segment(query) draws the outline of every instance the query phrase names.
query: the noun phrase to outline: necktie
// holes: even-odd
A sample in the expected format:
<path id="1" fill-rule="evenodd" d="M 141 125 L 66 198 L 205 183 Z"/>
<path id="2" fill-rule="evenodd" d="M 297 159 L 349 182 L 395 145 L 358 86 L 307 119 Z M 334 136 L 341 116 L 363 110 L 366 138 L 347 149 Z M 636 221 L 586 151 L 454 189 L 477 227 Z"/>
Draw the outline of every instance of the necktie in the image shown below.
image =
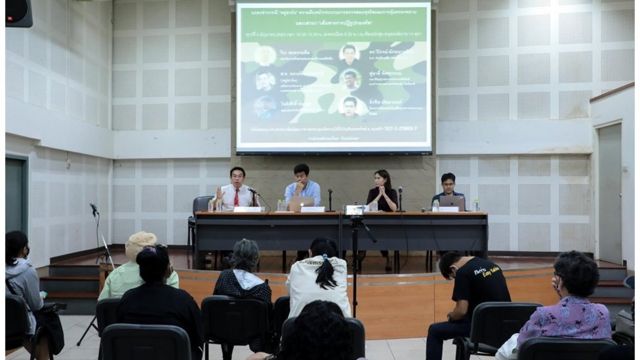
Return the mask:
<path id="1" fill-rule="evenodd" d="M 235 189 L 234 206 L 235 207 L 239 206 L 239 189 Z"/>

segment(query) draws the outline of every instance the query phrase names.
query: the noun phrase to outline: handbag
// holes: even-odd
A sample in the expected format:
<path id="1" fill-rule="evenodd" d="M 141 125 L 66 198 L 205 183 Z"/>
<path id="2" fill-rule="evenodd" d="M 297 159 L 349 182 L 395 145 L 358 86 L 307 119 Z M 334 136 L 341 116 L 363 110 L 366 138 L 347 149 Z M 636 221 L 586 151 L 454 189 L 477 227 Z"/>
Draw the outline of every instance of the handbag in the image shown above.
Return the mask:
<path id="1" fill-rule="evenodd" d="M 52 303 L 45 304 L 40 310 L 33 313 L 36 319 L 37 327 L 42 329 L 46 334 L 49 341 L 49 351 L 55 355 L 59 354 L 64 347 L 64 333 L 58 312 L 58 304 Z"/>
<path id="2" fill-rule="evenodd" d="M 47 337 L 49 348 L 49 352 L 55 355 L 58 355 L 64 347 L 64 333 L 58 312 L 58 310 L 66 308 L 66 304 L 49 303 L 45 303 L 41 309 L 37 311 L 32 311 L 36 320 L 36 333 L 42 330 Z M 6 285 L 12 294 L 19 296 L 14 290 L 9 281 L 5 278 Z"/>

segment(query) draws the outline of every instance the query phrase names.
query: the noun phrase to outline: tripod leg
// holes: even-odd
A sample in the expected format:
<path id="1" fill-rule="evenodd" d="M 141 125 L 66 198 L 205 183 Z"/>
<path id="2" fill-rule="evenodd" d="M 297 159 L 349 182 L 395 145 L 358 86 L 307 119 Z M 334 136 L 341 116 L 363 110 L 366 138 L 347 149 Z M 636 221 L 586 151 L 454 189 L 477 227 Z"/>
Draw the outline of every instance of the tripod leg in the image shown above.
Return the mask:
<path id="1" fill-rule="evenodd" d="M 77 346 L 80 346 L 81 343 L 90 329 L 92 327 L 98 330 L 97 326 L 93 323 L 96 321 L 96 316 L 94 316 L 92 320 L 77 343 Z"/>

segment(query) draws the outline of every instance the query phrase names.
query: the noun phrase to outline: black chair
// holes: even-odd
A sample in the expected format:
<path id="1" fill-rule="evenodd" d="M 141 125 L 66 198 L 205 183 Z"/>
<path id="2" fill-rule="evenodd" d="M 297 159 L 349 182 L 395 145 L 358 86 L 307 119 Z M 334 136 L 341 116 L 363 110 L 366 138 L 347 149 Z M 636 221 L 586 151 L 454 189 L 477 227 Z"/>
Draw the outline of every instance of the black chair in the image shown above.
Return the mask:
<path id="1" fill-rule="evenodd" d="M 537 337 L 529 339 L 522 344 L 518 351 L 518 360 L 597 360 L 601 350 L 610 345 L 615 345 L 614 341 L 606 339 L 600 340 L 577 339 L 554 337 Z"/>
<path id="2" fill-rule="evenodd" d="M 276 299 L 274 304 L 273 311 L 273 342 L 274 348 L 277 348 L 279 345 L 282 332 L 282 327 L 284 323 L 287 319 L 289 315 L 290 309 L 290 296 L 283 296 Z"/>
<path id="3" fill-rule="evenodd" d="M 201 306 L 204 324 L 205 342 L 205 358 L 209 360 L 209 343 L 221 344 L 224 360 L 231 360 L 234 345 L 254 345 L 252 351 L 272 351 L 270 347 L 272 334 L 270 325 L 271 305 L 263 301 L 255 299 L 238 299 L 223 295 L 212 295 L 203 299 Z"/>
<path id="4" fill-rule="evenodd" d="M 518 333 L 521 328 L 529 319 L 531 315 L 536 309 L 543 305 L 532 303 L 500 302 L 486 302 L 478 305 L 474 310 L 472 317 L 470 335 L 469 337 L 460 337 L 454 338 L 453 343 L 456 347 L 456 360 L 468 360 L 472 354 L 482 356 L 494 356 L 501 345 L 509 339 L 514 333 Z"/>
<path id="5" fill-rule="evenodd" d="M 362 323 L 358 319 L 354 318 L 346 318 L 348 324 L 353 336 L 352 351 L 353 351 L 351 359 L 355 360 L 362 357 L 365 357 L 365 329 Z M 285 321 L 282 327 L 282 342 L 285 343 L 288 337 L 292 334 L 295 329 L 294 322 L 297 317 L 292 317 Z"/>
<path id="6" fill-rule="evenodd" d="M 117 307 L 120 301 L 120 298 L 109 298 L 98 301 L 96 308 L 96 315 L 98 331 L 98 335 L 101 337 L 104 330 L 109 325 L 117 323 L 117 317 L 116 313 Z"/>
<path id="7" fill-rule="evenodd" d="M 101 337 L 104 330 L 109 325 L 117 323 L 117 312 L 116 314 L 117 307 L 120 301 L 120 298 L 108 298 L 98 301 L 96 308 L 96 315 L 98 336 Z M 102 351 L 99 352 L 98 360 L 102 360 Z"/>
<path id="8" fill-rule="evenodd" d="M 10 350 L 24 346 L 24 340 L 29 328 L 29 322 L 27 306 L 23 298 L 19 296 L 11 294 L 6 294 L 5 301 L 5 312 L 6 316 L 5 323 L 5 338 L 6 342 L 5 349 Z M 43 334 L 42 328 L 38 327 L 32 339 L 32 344 L 37 344 Z M 35 359 L 35 352 L 32 352 L 30 356 L 31 360 Z M 49 351 L 49 359 L 54 360 L 53 354 Z"/>
<path id="9" fill-rule="evenodd" d="M 215 196 L 200 196 L 193 199 L 192 208 L 192 216 L 189 216 L 188 221 L 188 247 L 193 253 L 195 250 L 195 240 L 196 236 L 195 231 L 196 231 L 195 222 L 195 213 L 198 211 L 204 211 L 208 210 L 208 203 Z"/>
<path id="10" fill-rule="evenodd" d="M 103 332 L 100 345 L 104 360 L 191 360 L 191 353 L 189 337 L 185 331 L 180 327 L 169 325 L 112 324 L 106 327 Z"/>

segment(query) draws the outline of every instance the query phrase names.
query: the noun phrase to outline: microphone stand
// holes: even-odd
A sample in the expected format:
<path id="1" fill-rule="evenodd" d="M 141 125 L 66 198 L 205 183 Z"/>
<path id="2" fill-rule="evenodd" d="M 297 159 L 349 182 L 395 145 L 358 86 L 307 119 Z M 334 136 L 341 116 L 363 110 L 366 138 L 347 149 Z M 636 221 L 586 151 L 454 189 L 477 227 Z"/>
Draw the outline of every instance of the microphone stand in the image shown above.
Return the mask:
<path id="1" fill-rule="evenodd" d="M 358 251 L 358 230 L 359 226 L 362 226 L 366 232 L 368 236 L 373 243 L 377 243 L 377 239 L 373 235 L 371 231 L 365 223 L 364 224 L 363 216 L 359 215 L 351 215 L 352 239 L 352 254 L 353 260 L 352 265 L 353 279 L 352 296 L 353 300 L 352 311 L 354 319 L 356 316 L 356 309 L 358 304 L 357 299 L 357 275 L 359 270 Z"/>
<path id="2" fill-rule="evenodd" d="M 272 208 L 263 196 L 255 190 L 250 188 L 249 191 L 252 192 L 253 196 L 253 205 L 255 206 L 259 206 L 257 202 L 256 201 L 256 196 L 264 202 L 267 208 L 266 210 L 267 212 L 271 212 L 272 210 Z"/>
<path id="3" fill-rule="evenodd" d="M 400 186 L 398 189 L 399 196 L 398 201 L 398 212 L 403 212 L 404 210 L 402 208 L 402 198 L 403 188 Z"/>
<path id="4" fill-rule="evenodd" d="M 329 197 L 329 210 L 327 211 L 332 212 L 332 195 L 333 191 L 332 189 L 328 189 Z"/>
<path id="5" fill-rule="evenodd" d="M 105 264 L 108 260 L 112 267 L 111 271 L 115 270 L 115 266 L 109 249 L 103 235 L 99 231 L 100 218 L 100 214 L 95 205 L 90 204 L 93 211 L 93 215 L 96 220 L 96 236 L 98 247 L 100 247 L 100 240 L 102 240 L 102 245 L 105 251 L 103 255 L 98 255 L 96 259 L 96 264 L 100 264 L 100 259 L 104 258 Z M 93 327 L 97 331 L 99 330 L 96 324 L 97 317 L 94 313 L 94 317 L 85 330 L 83 334 L 77 343 L 78 348 L 89 330 Z"/>

